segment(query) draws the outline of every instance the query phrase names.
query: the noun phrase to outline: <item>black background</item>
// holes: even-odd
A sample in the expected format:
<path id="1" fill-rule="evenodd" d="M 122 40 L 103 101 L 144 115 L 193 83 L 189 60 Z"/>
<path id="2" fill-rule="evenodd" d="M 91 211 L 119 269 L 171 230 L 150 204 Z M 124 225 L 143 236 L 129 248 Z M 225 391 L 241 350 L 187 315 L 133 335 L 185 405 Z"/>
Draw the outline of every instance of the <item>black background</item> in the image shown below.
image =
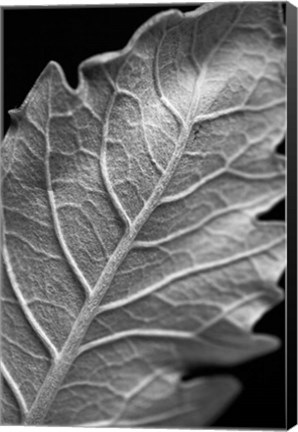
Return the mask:
<path id="1" fill-rule="evenodd" d="M 123 48 L 135 30 L 146 20 L 157 13 L 170 8 L 170 4 L 159 7 L 146 6 L 106 7 L 96 7 L 51 8 L 47 7 L 20 9 L 16 8 L 3 10 L 3 50 L 4 54 L 3 83 L 4 102 L 3 107 L 4 118 L 3 127 L 5 134 L 10 122 L 7 110 L 20 106 L 37 78 L 46 65 L 51 60 L 57 61 L 63 68 L 69 83 L 72 87 L 77 87 L 77 68 L 80 62 L 93 55 Z M 214 427 L 259 428 L 285 428 L 285 358 L 284 344 L 281 349 L 271 354 L 228 370 L 239 378 L 243 385 L 242 393 L 230 408 L 213 425 Z M 266 314 L 255 327 L 255 331 L 275 335 L 284 341 L 284 302 Z M 281 203 L 261 219 L 284 219 L 284 203 Z M 179 9 L 185 11 L 194 9 L 194 5 L 182 7 L 175 5 Z M 279 147 L 280 152 L 284 153 L 284 142 Z M 284 287 L 284 276 L 279 284 Z"/>

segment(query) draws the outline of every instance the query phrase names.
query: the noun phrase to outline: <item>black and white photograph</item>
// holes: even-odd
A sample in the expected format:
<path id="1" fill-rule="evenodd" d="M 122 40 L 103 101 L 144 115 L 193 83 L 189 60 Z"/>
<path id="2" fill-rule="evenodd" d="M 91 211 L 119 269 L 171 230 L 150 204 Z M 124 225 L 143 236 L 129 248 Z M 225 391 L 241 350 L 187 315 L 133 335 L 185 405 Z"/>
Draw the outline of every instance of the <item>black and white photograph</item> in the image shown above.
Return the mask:
<path id="1" fill-rule="evenodd" d="M 286 275 L 287 253 L 286 228 L 287 155 L 291 155 L 287 116 L 287 94 L 291 85 L 287 73 L 290 32 L 287 28 L 290 3 L 283 2 L 228 2 L 49 6 L 2 6 L 2 101 L 1 188 L 2 267 L 1 272 L 1 425 L 189 429 L 284 429 L 289 427 L 287 384 L 287 304 L 289 280 Z"/>

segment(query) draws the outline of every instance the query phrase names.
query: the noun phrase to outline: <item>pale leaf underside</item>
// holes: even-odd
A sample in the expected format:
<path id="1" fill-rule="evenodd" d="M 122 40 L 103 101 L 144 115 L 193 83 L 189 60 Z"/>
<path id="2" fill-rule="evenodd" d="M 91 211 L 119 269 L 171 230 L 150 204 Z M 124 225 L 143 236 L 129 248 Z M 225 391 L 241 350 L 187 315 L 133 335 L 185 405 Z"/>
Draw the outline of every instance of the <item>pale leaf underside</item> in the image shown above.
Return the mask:
<path id="1" fill-rule="evenodd" d="M 52 62 L 46 67 L 20 109 L 11 112 L 12 123 L 2 148 L 2 187 L 4 222 L 2 305 L 2 422 L 8 424 L 45 424 L 109 426 L 153 425 L 160 426 L 197 426 L 209 424 L 239 392 L 239 382 L 230 375 L 206 377 L 183 381 L 182 376 L 191 368 L 232 365 L 266 353 L 279 346 L 275 338 L 252 333 L 252 327 L 259 317 L 283 297 L 276 284 L 284 268 L 284 223 L 256 221 L 256 216 L 270 208 L 284 196 L 284 158 L 274 152 L 285 133 L 284 34 L 278 4 L 267 2 L 205 5 L 186 15 L 174 9 L 156 16 L 138 30 L 124 50 L 97 56 L 80 65 L 80 83 L 76 91 L 69 87 L 59 66 Z"/>

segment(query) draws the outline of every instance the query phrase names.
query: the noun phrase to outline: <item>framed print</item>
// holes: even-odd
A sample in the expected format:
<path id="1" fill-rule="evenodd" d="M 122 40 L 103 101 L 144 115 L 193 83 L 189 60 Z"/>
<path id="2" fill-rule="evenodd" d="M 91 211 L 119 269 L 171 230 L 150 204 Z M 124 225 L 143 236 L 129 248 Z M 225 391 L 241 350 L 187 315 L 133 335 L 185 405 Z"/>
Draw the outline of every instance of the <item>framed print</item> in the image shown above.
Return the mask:
<path id="1" fill-rule="evenodd" d="M 267 2 L 200 3 L 3 7 L 2 12 L 3 34 L 2 104 L 3 139 L 1 151 L 2 234 L 1 313 L 1 425 L 101 427 L 283 429 L 295 424 L 297 397 L 297 312 L 296 239 L 297 227 L 297 86 L 297 9 L 289 3 Z"/>

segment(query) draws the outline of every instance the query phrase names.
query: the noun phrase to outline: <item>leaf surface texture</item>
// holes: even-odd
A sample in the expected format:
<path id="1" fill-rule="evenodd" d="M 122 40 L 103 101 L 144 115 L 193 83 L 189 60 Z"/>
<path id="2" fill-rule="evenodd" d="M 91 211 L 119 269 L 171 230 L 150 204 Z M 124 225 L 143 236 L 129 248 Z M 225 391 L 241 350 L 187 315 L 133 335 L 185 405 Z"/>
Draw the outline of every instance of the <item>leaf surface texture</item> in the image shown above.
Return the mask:
<path id="1" fill-rule="evenodd" d="M 266 353 L 279 346 L 276 338 L 252 333 L 252 327 L 259 317 L 283 297 L 276 283 L 284 268 L 285 227 L 281 222 L 258 222 L 256 216 L 268 210 L 284 196 L 284 159 L 274 151 L 285 134 L 284 32 L 278 4 L 272 3 L 207 4 L 188 14 L 173 10 L 157 15 L 141 27 L 122 51 L 98 55 L 80 65 L 80 84 L 76 90 L 69 88 L 59 64 L 51 62 L 42 73 L 21 108 L 11 112 L 12 124 L 2 146 L 2 187 L 4 223 L 2 310 L 2 422 L 8 424 L 34 424 L 112 426 L 154 425 L 194 427 L 209 424 L 239 392 L 239 382 L 231 376 L 204 376 L 184 382 L 181 377 L 190 369 L 208 366 L 230 366 Z"/>

